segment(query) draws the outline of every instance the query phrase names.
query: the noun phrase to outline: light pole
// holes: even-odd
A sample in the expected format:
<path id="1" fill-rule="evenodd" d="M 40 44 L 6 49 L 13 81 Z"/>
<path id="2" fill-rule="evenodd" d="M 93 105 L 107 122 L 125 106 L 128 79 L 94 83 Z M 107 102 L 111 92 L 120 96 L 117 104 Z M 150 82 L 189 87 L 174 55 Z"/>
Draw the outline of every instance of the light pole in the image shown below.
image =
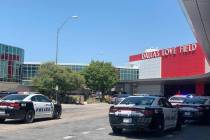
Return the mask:
<path id="1" fill-rule="evenodd" d="M 56 58 L 55 63 L 57 66 L 58 60 L 58 52 L 59 46 L 58 48 L 59 44 L 58 41 L 59 43 L 59 34 L 64 25 L 71 19 L 77 19 L 80 17 L 76 16 L 71 16 L 67 18 L 66 18 L 62 24 L 58 27 L 56 37 Z"/>

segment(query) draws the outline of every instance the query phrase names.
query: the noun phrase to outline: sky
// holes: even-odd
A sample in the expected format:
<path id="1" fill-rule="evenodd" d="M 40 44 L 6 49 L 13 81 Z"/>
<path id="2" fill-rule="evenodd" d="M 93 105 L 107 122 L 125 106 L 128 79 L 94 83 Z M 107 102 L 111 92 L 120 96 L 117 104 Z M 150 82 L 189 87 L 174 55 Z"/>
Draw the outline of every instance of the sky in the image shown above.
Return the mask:
<path id="1" fill-rule="evenodd" d="M 55 61 L 56 35 L 56 31 L 66 18 L 70 16 L 79 16 L 79 19 L 70 19 L 61 30 L 59 34 L 59 48 L 58 63 L 73 63 L 86 64 L 93 60 L 97 60 L 111 62 L 116 66 L 124 66 L 128 64 L 128 59 L 130 55 L 141 53 L 148 48 L 169 48 L 196 42 L 195 38 L 179 4 L 178 0 L 0 0 L 0 43 L 11 45 L 23 48 L 25 51 L 25 62 L 40 62 Z"/>

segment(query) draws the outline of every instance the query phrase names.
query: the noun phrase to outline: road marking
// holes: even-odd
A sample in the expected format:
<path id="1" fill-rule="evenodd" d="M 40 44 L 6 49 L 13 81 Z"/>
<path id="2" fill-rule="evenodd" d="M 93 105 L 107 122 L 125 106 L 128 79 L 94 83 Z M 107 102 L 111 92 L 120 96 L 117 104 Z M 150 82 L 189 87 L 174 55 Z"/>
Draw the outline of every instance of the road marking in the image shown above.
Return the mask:
<path id="1" fill-rule="evenodd" d="M 90 133 L 90 131 L 86 131 L 81 133 L 84 135 L 86 135 Z"/>
<path id="2" fill-rule="evenodd" d="M 106 128 L 100 128 L 96 129 L 96 131 L 106 130 L 104 129 Z"/>
<path id="3" fill-rule="evenodd" d="M 62 138 L 65 139 L 65 140 L 74 138 L 76 136 L 67 136 Z"/>

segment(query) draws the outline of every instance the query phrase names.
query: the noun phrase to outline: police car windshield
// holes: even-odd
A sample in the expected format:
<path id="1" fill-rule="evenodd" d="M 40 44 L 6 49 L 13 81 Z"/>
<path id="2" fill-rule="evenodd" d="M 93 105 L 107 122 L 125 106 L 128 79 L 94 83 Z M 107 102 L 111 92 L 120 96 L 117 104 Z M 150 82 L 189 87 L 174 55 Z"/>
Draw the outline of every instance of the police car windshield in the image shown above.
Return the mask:
<path id="1" fill-rule="evenodd" d="M 12 101 L 16 100 L 21 101 L 27 97 L 29 95 L 9 95 L 5 97 L 1 100 L 8 100 Z"/>
<path id="2" fill-rule="evenodd" d="M 129 104 L 140 105 L 152 105 L 152 104 L 154 100 L 154 98 L 150 97 L 129 97 L 125 99 L 119 104 L 131 105 Z"/>
<path id="3" fill-rule="evenodd" d="M 185 98 L 184 104 L 205 104 L 205 103 L 207 100 L 208 99 L 196 98 L 187 98 L 186 100 Z"/>

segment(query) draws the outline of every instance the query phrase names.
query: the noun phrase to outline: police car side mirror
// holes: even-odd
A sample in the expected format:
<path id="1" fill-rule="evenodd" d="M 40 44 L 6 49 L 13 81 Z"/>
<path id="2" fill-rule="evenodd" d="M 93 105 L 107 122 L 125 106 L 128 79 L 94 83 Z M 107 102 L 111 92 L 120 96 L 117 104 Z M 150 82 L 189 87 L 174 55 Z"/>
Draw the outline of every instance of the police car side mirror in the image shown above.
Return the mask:
<path id="1" fill-rule="evenodd" d="M 51 100 L 50 101 L 55 104 L 56 103 L 58 103 L 53 99 Z"/>

